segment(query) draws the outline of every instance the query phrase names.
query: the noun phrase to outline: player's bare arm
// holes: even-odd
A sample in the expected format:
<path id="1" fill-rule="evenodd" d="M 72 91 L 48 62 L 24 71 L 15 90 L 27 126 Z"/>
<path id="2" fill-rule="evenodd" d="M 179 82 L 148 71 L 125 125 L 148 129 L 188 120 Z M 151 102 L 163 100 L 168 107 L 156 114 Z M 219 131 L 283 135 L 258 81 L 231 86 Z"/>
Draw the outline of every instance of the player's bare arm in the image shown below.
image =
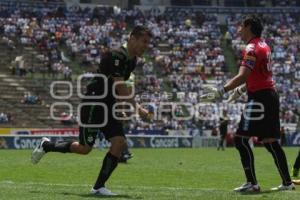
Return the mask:
<path id="1" fill-rule="evenodd" d="M 252 71 L 248 68 L 244 66 L 241 66 L 239 69 L 239 73 L 233 78 L 225 84 L 224 88 L 225 92 L 231 91 L 232 90 L 236 88 L 245 83 L 248 76 L 251 72 Z M 246 89 L 246 87 L 244 84 L 243 88 Z"/>
<path id="2" fill-rule="evenodd" d="M 247 78 L 251 72 L 251 71 L 248 67 L 242 66 L 241 65 L 238 73 L 235 77 L 230 80 L 222 87 L 221 88 L 217 88 L 212 86 L 204 87 L 204 89 L 208 91 L 208 92 L 200 97 L 203 99 L 207 99 L 214 100 L 220 98 L 227 92 L 235 89 L 242 85 L 246 83 Z M 246 89 L 246 85 L 243 85 L 240 91 L 245 91 Z"/>

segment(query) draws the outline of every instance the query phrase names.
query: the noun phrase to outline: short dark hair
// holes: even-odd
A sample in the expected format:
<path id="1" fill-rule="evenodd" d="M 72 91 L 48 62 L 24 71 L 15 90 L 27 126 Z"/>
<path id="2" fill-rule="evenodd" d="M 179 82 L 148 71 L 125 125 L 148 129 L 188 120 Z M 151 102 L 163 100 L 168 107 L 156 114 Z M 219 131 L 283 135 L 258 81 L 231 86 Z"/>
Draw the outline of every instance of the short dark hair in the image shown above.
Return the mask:
<path id="1" fill-rule="evenodd" d="M 243 22 L 243 24 L 245 27 L 249 25 L 251 26 L 251 31 L 255 36 L 260 37 L 261 37 L 262 32 L 263 30 L 263 26 L 261 21 L 259 17 L 255 15 L 250 15 L 248 16 L 247 16 Z"/>
<path id="2" fill-rule="evenodd" d="M 135 26 L 131 32 L 130 34 L 130 38 L 132 36 L 137 37 L 137 38 L 142 36 L 147 35 L 150 37 L 154 36 L 153 35 L 151 31 L 147 27 L 143 26 Z"/>

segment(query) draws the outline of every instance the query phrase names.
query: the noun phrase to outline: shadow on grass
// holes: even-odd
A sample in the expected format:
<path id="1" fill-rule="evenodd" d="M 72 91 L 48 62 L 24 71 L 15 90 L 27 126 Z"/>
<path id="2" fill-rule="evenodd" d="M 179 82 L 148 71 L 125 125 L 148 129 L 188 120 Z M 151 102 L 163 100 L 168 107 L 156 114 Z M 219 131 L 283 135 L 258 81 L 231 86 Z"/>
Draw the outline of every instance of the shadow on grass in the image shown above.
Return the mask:
<path id="1" fill-rule="evenodd" d="M 242 192 L 237 194 L 244 195 L 259 195 L 273 193 L 281 192 L 283 191 L 275 190 L 263 190 L 265 191 L 255 192 Z"/>
<path id="2" fill-rule="evenodd" d="M 108 196 L 94 195 L 92 194 L 78 194 L 80 195 L 76 195 L 83 198 L 106 198 L 104 199 L 108 198 L 113 199 L 117 198 L 126 199 L 144 199 L 141 197 L 133 197 L 129 195 L 124 195 Z"/>
<path id="3" fill-rule="evenodd" d="M 144 198 L 140 196 L 121 195 L 111 196 L 105 196 L 90 194 L 79 194 L 68 192 L 59 192 L 61 193 L 57 193 L 65 196 L 75 196 L 83 198 L 103 198 L 108 199 L 106 198 L 113 199 L 131 199 L 135 200 L 133 199 L 139 200 Z M 41 193 L 45 194 L 45 192 L 43 191 L 30 191 L 30 193 Z"/>
<path id="4" fill-rule="evenodd" d="M 64 192 L 60 194 L 63 194 L 61 195 L 70 196 L 78 196 L 82 198 L 103 198 L 107 199 L 105 198 L 113 199 L 117 198 L 120 199 L 143 199 L 142 197 L 136 196 L 135 197 L 128 195 L 123 195 L 109 196 L 105 196 L 90 194 L 77 194 L 65 192 Z"/>

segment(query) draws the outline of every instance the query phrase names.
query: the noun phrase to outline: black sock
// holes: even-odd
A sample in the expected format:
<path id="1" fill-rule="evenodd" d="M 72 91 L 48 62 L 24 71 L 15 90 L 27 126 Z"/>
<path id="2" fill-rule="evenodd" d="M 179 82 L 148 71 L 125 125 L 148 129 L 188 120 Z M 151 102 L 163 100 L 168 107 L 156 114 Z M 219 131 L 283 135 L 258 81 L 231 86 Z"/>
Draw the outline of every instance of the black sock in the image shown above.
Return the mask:
<path id="1" fill-rule="evenodd" d="M 300 167 L 300 149 L 299 152 L 294 164 L 293 168 L 295 169 L 299 169 Z"/>
<path id="2" fill-rule="evenodd" d="M 256 185 L 257 183 L 254 165 L 254 158 L 252 150 L 249 144 L 249 138 L 237 137 L 235 137 L 234 142 L 235 140 L 235 145 L 238 150 L 239 151 L 241 160 L 244 170 L 247 180 L 247 182 L 251 182 L 252 184 Z"/>
<path id="3" fill-rule="evenodd" d="M 221 148 L 223 144 L 223 143 L 222 139 L 219 140 L 219 144 L 218 148 Z"/>
<path id="4" fill-rule="evenodd" d="M 74 141 L 69 141 L 55 142 L 57 143 L 45 141 L 42 146 L 43 146 L 43 148 L 46 153 L 49 152 L 58 152 L 65 153 L 70 152 L 70 147 L 73 142 Z"/>
<path id="5" fill-rule="evenodd" d="M 118 163 L 118 157 L 117 157 L 113 155 L 109 152 L 108 152 L 105 157 L 103 161 L 102 167 L 100 171 L 99 175 L 96 182 L 94 186 L 94 189 L 99 189 L 100 187 L 104 187 L 105 183 L 108 179 L 116 167 L 117 167 Z"/>
<path id="6" fill-rule="evenodd" d="M 277 167 L 283 182 L 282 181 L 283 185 L 287 185 L 291 184 L 291 179 L 289 173 L 287 162 L 287 160 L 284 152 L 278 141 L 274 141 L 276 142 L 268 143 L 264 143 L 264 144 L 267 149 L 272 155 L 275 163 Z"/>

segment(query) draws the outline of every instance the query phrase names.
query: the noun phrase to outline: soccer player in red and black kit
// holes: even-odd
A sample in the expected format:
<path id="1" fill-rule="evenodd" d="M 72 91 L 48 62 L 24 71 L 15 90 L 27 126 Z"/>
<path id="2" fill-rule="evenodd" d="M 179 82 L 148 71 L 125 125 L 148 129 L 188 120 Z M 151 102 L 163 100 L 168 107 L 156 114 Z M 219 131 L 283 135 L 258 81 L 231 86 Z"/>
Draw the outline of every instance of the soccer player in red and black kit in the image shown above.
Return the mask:
<path id="1" fill-rule="evenodd" d="M 227 92 L 233 90 L 238 93 L 246 89 L 248 96 L 248 101 L 241 118 L 237 132 L 234 139 L 236 147 L 240 154 L 242 165 L 247 179 L 246 183 L 239 187 L 234 189 L 234 191 L 241 192 L 259 192 L 260 190 L 256 177 L 254 165 L 254 157 L 248 141 L 250 137 L 255 136 L 259 138 L 263 143 L 266 148 L 272 155 L 277 168 L 282 179 L 282 185 L 271 189 L 274 190 L 294 190 L 295 187 L 290 178 L 286 157 L 284 152 L 278 141 L 280 137 L 279 102 L 279 97 L 276 91 L 274 82 L 272 78 L 271 63 L 271 49 L 261 37 L 263 27 L 260 19 L 253 15 L 245 18 L 240 27 L 239 33 L 243 41 L 247 44 L 243 54 L 243 58 L 237 75 L 230 80 L 221 88 L 207 87 L 208 93 L 203 95 L 202 98 L 207 98 L 214 100 L 222 97 Z M 245 83 L 247 83 L 240 88 L 240 86 Z"/>
<path id="2" fill-rule="evenodd" d="M 91 151 L 98 133 L 100 131 L 104 134 L 105 138 L 110 141 L 111 145 L 109 150 L 104 159 L 102 165 L 99 175 L 91 191 L 91 194 L 111 196 L 116 195 L 105 187 L 105 183 L 118 165 L 118 161 L 123 151 L 127 146 L 126 139 L 123 128 L 122 122 L 115 117 L 113 111 L 116 104 L 119 100 L 115 94 L 119 97 L 123 97 L 136 108 L 140 116 L 145 119 L 151 116 L 149 112 L 134 101 L 134 97 L 129 98 L 131 95 L 130 89 L 125 81 L 128 80 L 136 65 L 137 57 L 142 56 L 144 52 L 148 49 L 152 35 L 151 31 L 147 28 L 142 26 L 136 26 L 131 32 L 127 43 L 118 49 L 107 52 L 102 57 L 98 72 L 102 76 L 107 77 L 106 85 L 103 79 L 95 76 L 92 81 L 88 84 L 86 93 L 87 99 L 83 99 L 83 103 L 90 103 L 81 107 L 80 118 L 79 141 L 74 141 L 52 142 L 47 138 L 42 138 L 40 145 L 34 149 L 31 159 L 34 164 L 37 164 L 45 154 L 49 152 L 74 153 L 85 155 Z M 99 97 L 104 93 L 106 86 L 107 95 L 102 98 Z M 105 105 L 108 111 L 99 106 L 99 104 Z M 103 124 L 107 119 L 107 123 Z"/>

